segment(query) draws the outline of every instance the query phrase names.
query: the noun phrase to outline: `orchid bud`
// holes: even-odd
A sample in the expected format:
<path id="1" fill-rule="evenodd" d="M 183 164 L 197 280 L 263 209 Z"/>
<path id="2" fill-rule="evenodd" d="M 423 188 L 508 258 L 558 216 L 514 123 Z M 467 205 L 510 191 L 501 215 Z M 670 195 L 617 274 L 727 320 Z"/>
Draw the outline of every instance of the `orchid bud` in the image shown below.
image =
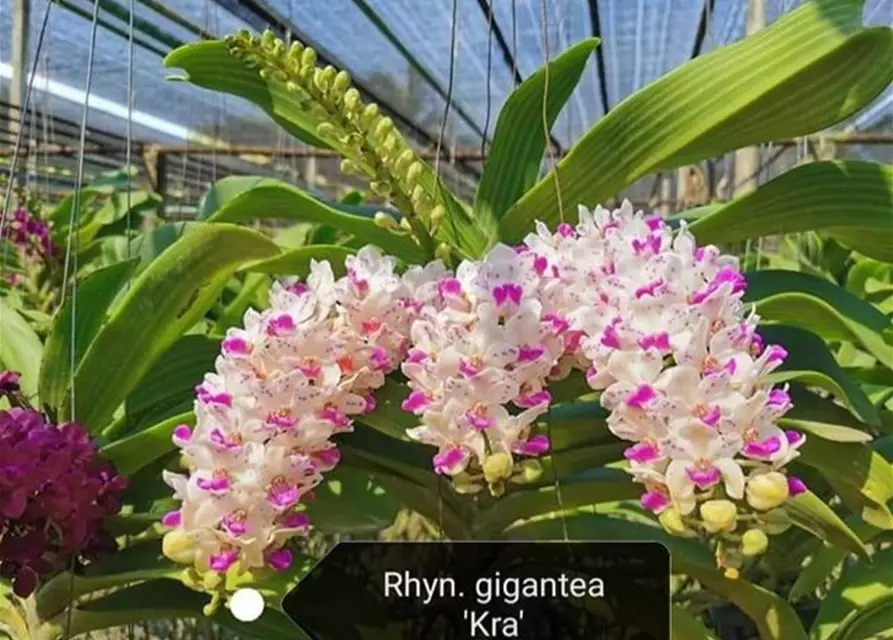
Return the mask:
<path id="1" fill-rule="evenodd" d="M 511 456 L 506 453 L 497 453 L 488 457 L 483 464 L 483 468 L 484 476 L 488 484 L 494 485 L 511 477 L 514 464 Z"/>
<path id="2" fill-rule="evenodd" d="M 397 221 L 390 215 L 384 212 L 377 212 L 374 216 L 374 222 L 378 227 L 393 230 L 398 230 L 400 227 Z"/>
<path id="3" fill-rule="evenodd" d="M 700 505 L 700 515 L 705 529 L 710 533 L 731 532 L 737 527 L 737 508 L 734 503 L 727 500 L 709 500 Z"/>
<path id="4" fill-rule="evenodd" d="M 180 529 L 175 529 L 165 534 L 162 541 L 162 552 L 164 556 L 173 561 L 180 564 L 191 565 L 195 562 L 197 554 L 197 549 L 194 541 L 187 533 Z"/>
<path id="5" fill-rule="evenodd" d="M 788 498 L 789 490 L 786 476 L 779 472 L 772 471 L 764 473 L 759 473 L 750 477 L 746 486 L 746 494 L 747 502 L 754 508 L 761 511 L 768 511 L 781 505 Z"/>
<path id="6" fill-rule="evenodd" d="M 750 529 L 743 534 L 741 541 L 741 551 L 743 555 L 750 557 L 760 555 L 767 549 L 769 541 L 765 532 L 759 529 Z"/>
<path id="7" fill-rule="evenodd" d="M 354 88 L 350 88 L 344 93 L 343 102 L 346 109 L 351 112 L 355 111 L 360 102 L 360 96 L 359 91 Z"/>
<path id="8" fill-rule="evenodd" d="M 688 538 L 693 537 L 697 534 L 685 524 L 679 511 L 673 506 L 663 510 L 658 517 L 659 522 L 666 531 L 672 535 L 679 537 L 683 537 Z"/>

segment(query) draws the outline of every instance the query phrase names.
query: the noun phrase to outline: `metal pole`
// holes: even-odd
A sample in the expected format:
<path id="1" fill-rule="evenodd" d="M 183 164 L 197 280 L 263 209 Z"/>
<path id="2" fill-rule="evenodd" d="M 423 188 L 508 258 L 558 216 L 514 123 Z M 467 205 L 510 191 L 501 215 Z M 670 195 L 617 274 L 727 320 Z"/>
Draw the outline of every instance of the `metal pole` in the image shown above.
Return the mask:
<path id="1" fill-rule="evenodd" d="M 760 154 L 759 147 L 748 147 L 737 151 L 735 155 L 735 178 L 733 183 L 735 187 L 734 197 L 757 188 L 760 163 Z M 748 37 L 762 29 L 765 23 L 765 0 L 748 0 L 748 8 L 746 30 Z"/>
<path id="2" fill-rule="evenodd" d="M 11 41 L 12 48 L 11 55 L 12 78 L 10 87 L 8 129 L 14 140 L 25 119 L 22 109 L 26 94 L 27 88 L 29 32 L 31 0 L 13 0 L 13 11 Z"/>

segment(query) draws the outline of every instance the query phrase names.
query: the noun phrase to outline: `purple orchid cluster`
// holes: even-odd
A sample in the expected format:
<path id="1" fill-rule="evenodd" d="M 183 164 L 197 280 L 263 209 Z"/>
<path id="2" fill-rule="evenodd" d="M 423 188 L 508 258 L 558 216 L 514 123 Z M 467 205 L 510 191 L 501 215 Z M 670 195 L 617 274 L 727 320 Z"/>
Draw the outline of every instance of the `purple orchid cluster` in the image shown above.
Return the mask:
<path id="1" fill-rule="evenodd" d="M 25 207 L 18 207 L 0 228 L 0 240 L 8 240 L 13 247 L 21 254 L 25 261 L 43 263 L 59 256 L 59 248 L 53 243 L 49 224 Z M 10 284 L 15 285 L 22 279 L 18 273 L 8 273 L 5 277 Z"/>
<path id="2" fill-rule="evenodd" d="M 112 465 L 99 457 L 96 447 L 83 427 L 73 423 L 54 425 L 41 413 L 26 406 L 19 406 L 19 376 L 15 371 L 0 372 L 0 396 L 8 397 L 14 406 L 7 410 L 0 410 L 0 552 L 0 577 L 11 579 L 16 596 L 27 597 L 36 589 L 39 579 L 72 561 L 85 562 L 116 548 L 114 538 L 102 527 L 104 518 L 120 510 L 128 479 L 119 475 Z"/>

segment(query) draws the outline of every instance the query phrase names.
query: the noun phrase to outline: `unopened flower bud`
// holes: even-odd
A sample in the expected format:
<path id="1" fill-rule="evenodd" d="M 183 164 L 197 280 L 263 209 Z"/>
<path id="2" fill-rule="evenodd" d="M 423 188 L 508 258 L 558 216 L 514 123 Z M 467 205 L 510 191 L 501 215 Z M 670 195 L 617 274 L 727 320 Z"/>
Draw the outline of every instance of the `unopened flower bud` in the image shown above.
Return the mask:
<path id="1" fill-rule="evenodd" d="M 513 476 L 512 481 L 517 484 L 528 484 L 536 481 L 542 476 L 543 472 L 542 464 L 538 460 L 532 459 L 525 459 L 519 466 L 519 472 Z M 438 255 L 437 257 L 443 260 L 447 259 Z M 437 248 L 446 247 L 446 245 L 442 244 Z M 449 254 L 446 255 L 448 259 Z"/>
<path id="2" fill-rule="evenodd" d="M 381 181 L 374 181 L 370 183 L 370 188 L 373 193 L 381 197 L 387 198 L 391 193 L 391 186 L 387 182 Z"/>
<path id="3" fill-rule="evenodd" d="M 767 549 L 769 541 L 765 532 L 759 529 L 750 529 L 743 534 L 741 541 L 741 551 L 743 555 L 750 557 L 760 555 Z"/>
<path id="4" fill-rule="evenodd" d="M 316 51 L 309 47 L 305 47 L 301 56 L 301 64 L 302 70 L 306 71 L 313 67 L 316 63 L 317 56 Z"/>
<path id="5" fill-rule="evenodd" d="M 754 508 L 761 511 L 767 511 L 781 505 L 788 498 L 789 492 L 787 479 L 784 474 L 774 471 L 763 473 L 759 473 L 750 477 L 746 486 L 746 494 L 747 502 Z"/>
<path id="6" fill-rule="evenodd" d="M 444 262 L 449 262 L 450 257 L 452 253 L 451 247 L 445 243 L 441 243 L 436 247 L 435 252 L 435 257 L 440 260 Z"/>
<path id="7" fill-rule="evenodd" d="M 374 216 L 374 222 L 378 227 L 393 230 L 398 230 L 400 227 L 398 222 L 390 215 L 384 212 L 377 212 Z"/>
<path id="8" fill-rule="evenodd" d="M 661 512 L 658 519 L 662 527 L 670 534 L 679 537 L 693 537 L 697 534 L 685 524 L 679 511 L 674 507 L 669 507 Z"/>
<path id="9" fill-rule="evenodd" d="M 288 53 L 288 57 L 291 61 L 296 62 L 300 64 L 301 59 L 301 55 L 304 49 L 304 45 L 298 41 L 293 41 L 289 47 Z"/>
<path id="10" fill-rule="evenodd" d="M 337 72 L 332 82 L 332 90 L 339 93 L 345 92 L 350 86 L 350 76 L 347 71 L 343 71 Z"/>
<path id="11" fill-rule="evenodd" d="M 479 493 L 484 487 L 480 484 L 475 482 L 468 473 L 463 472 L 451 477 L 454 490 L 461 495 L 469 495 Z"/>
<path id="12" fill-rule="evenodd" d="M 700 515 L 706 530 L 711 533 L 730 532 L 736 528 L 737 524 L 737 507 L 731 502 L 727 500 L 709 500 L 700 505 Z"/>
<path id="13" fill-rule="evenodd" d="M 370 126 L 374 120 L 378 117 L 380 110 L 377 104 L 372 103 L 367 105 L 363 110 L 361 117 L 361 120 L 364 127 Z"/>
<path id="14" fill-rule="evenodd" d="M 409 168 L 406 173 L 406 178 L 407 184 L 411 185 L 415 185 L 422 173 L 423 169 L 421 163 L 415 161 Z"/>
<path id="15" fill-rule="evenodd" d="M 334 125 L 328 122 L 321 122 L 317 127 L 317 133 L 320 137 L 327 138 L 333 138 L 336 134 L 336 129 Z"/>
<path id="16" fill-rule="evenodd" d="M 411 164 L 415 160 L 415 155 L 411 149 L 405 149 L 397 158 L 395 162 L 395 167 L 400 173 L 407 171 Z"/>
<path id="17" fill-rule="evenodd" d="M 511 477 L 514 463 L 512 457 L 506 453 L 497 453 L 490 456 L 484 461 L 483 466 L 484 476 L 488 484 L 495 485 Z"/>
<path id="18" fill-rule="evenodd" d="M 195 562 L 197 549 L 193 539 L 181 529 L 175 529 L 165 534 L 162 541 L 162 551 L 164 556 L 177 563 L 182 564 L 191 565 Z"/>
<path id="19" fill-rule="evenodd" d="M 429 215 L 432 224 L 436 226 L 440 224 L 446 215 L 446 212 L 443 206 L 439 205 L 434 207 Z"/>
<path id="20" fill-rule="evenodd" d="M 400 227 L 407 232 L 411 233 L 413 232 L 413 228 L 408 218 L 403 217 L 400 221 Z"/>
<path id="21" fill-rule="evenodd" d="M 352 160 L 348 159 L 342 159 L 340 166 L 341 172 L 347 175 L 355 175 L 359 172 L 359 168 L 356 163 Z"/>
<path id="22" fill-rule="evenodd" d="M 378 139 L 383 140 L 394 130 L 394 122 L 388 117 L 384 117 L 380 119 L 375 128 L 375 134 Z"/>
<path id="23" fill-rule="evenodd" d="M 344 106 L 350 111 L 355 110 L 359 104 L 360 100 L 360 96 L 359 91 L 354 88 L 350 88 L 345 92 L 343 100 Z"/>

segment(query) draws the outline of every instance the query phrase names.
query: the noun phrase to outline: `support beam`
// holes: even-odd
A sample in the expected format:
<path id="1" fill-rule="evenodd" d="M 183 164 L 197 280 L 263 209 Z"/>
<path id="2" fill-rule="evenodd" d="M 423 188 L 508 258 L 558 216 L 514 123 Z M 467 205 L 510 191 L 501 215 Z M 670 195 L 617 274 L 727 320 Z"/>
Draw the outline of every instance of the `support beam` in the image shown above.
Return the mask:
<path id="1" fill-rule="evenodd" d="M 609 112 L 609 101 L 607 91 L 603 41 L 600 43 L 595 52 L 597 69 L 599 77 L 599 93 L 604 115 Z M 599 10 L 598 0 L 588 0 L 592 36 L 602 41 L 602 34 Z"/>
<path id="2" fill-rule="evenodd" d="M 21 125 L 19 114 L 25 101 L 27 92 L 28 62 L 31 0 L 13 0 L 12 7 L 13 11 L 12 22 L 11 47 L 11 55 L 12 77 L 9 96 L 9 130 L 14 140 Z"/>

